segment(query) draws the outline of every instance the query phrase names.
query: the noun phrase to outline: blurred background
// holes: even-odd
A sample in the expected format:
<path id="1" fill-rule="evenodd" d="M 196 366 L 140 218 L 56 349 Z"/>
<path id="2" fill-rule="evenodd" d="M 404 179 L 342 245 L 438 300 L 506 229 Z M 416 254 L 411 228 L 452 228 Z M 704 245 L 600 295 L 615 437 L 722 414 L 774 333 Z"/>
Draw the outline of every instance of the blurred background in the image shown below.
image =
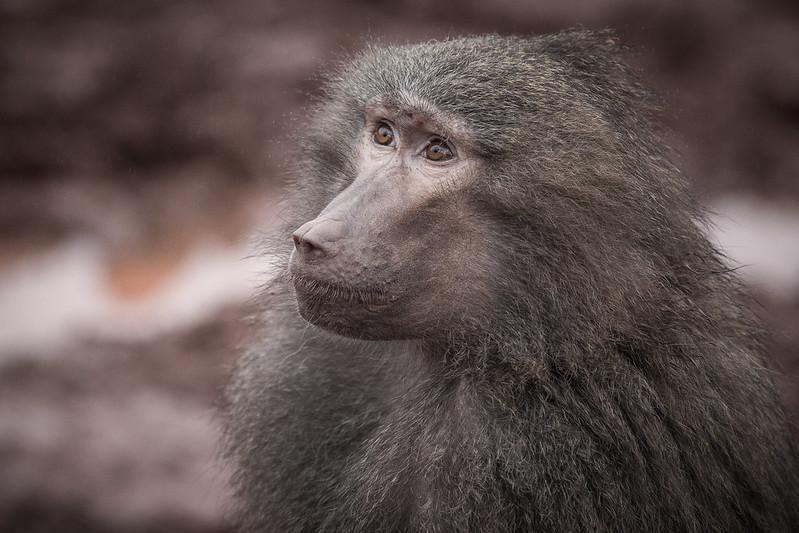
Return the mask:
<path id="1" fill-rule="evenodd" d="M 399 43 L 480 32 L 530 34 L 574 27 L 613 28 L 633 51 L 630 59 L 663 100 L 663 119 L 696 193 L 714 210 L 712 234 L 752 289 L 761 317 L 773 333 L 768 356 L 786 376 L 779 382 L 785 404 L 795 419 L 799 409 L 799 3 L 794 1 L 495 0 L 375 2 L 156 0 L 109 2 L 99 0 L 0 0 L 0 531 L 7 532 L 217 532 L 228 531 L 226 472 L 216 459 L 220 424 L 213 411 L 239 347 L 254 335 L 245 318 L 252 309 L 251 296 L 269 274 L 269 259 L 251 254 L 252 236 L 273 226 L 279 216 L 274 207 L 291 149 L 286 135 L 302 125 L 305 107 L 327 65 L 370 42 Z"/>

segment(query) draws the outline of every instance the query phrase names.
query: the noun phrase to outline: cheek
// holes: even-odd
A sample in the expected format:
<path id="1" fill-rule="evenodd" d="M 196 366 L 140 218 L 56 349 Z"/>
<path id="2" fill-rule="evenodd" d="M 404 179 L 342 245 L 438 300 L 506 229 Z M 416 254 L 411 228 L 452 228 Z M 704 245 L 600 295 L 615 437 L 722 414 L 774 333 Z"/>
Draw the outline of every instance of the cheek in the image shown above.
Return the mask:
<path id="1" fill-rule="evenodd" d="M 491 242 L 482 231 L 463 231 L 453 240 L 441 265 L 441 277 L 446 280 L 448 301 L 455 310 L 462 314 L 468 314 L 473 316 L 482 315 L 481 310 L 485 308 L 492 309 L 495 298 L 496 274 L 498 270 L 496 263 L 496 258 Z"/>
<path id="2" fill-rule="evenodd" d="M 440 214 L 441 218 L 430 216 L 427 222 L 415 225 L 412 236 L 404 242 L 400 261 L 403 265 L 404 281 L 411 290 L 413 297 L 421 307 L 421 311 L 429 316 L 457 317 L 465 315 L 474 316 L 482 314 L 482 310 L 493 308 L 495 299 L 496 275 L 498 271 L 494 232 L 490 226 L 481 224 L 478 217 L 451 204 L 452 209 Z"/>

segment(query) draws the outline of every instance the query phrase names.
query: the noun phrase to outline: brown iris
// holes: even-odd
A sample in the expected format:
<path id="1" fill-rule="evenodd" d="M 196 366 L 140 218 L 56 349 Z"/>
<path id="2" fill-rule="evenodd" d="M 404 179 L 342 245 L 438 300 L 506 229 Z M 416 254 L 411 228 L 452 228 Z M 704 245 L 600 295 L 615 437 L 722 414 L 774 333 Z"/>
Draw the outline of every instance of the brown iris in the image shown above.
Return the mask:
<path id="1" fill-rule="evenodd" d="M 381 122 L 374 131 L 373 139 L 377 144 L 385 146 L 390 146 L 394 144 L 395 136 L 391 126 L 384 122 Z"/>
<path id="2" fill-rule="evenodd" d="M 425 149 L 424 154 L 426 158 L 432 161 L 444 161 L 452 159 L 453 155 L 452 151 L 446 142 L 442 139 L 433 139 L 427 146 Z"/>

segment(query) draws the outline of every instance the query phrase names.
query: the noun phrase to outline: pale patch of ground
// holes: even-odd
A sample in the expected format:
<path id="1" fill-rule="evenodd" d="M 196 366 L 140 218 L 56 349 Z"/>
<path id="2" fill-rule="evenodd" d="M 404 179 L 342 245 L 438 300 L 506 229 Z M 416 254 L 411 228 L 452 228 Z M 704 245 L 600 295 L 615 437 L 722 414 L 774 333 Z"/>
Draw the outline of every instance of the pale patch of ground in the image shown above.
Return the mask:
<path id="1" fill-rule="evenodd" d="M 109 285 L 106 274 L 107 262 L 101 246 L 86 240 L 73 240 L 15 265 L 0 276 L 0 352 L 46 353 L 81 338 L 94 338 L 131 341 L 144 340 L 201 323 L 228 306 L 242 303 L 254 294 L 258 285 L 264 282 L 271 267 L 267 258 L 251 256 L 250 246 L 199 245 L 187 253 L 174 268 L 166 279 L 147 294 L 134 298 L 125 298 Z"/>
<path id="2" fill-rule="evenodd" d="M 746 282 L 776 298 L 790 297 L 799 291 L 799 210 L 746 197 L 732 196 L 720 199 L 713 204 L 713 214 L 711 220 L 710 236 L 728 256 L 730 266 L 735 267 Z"/>

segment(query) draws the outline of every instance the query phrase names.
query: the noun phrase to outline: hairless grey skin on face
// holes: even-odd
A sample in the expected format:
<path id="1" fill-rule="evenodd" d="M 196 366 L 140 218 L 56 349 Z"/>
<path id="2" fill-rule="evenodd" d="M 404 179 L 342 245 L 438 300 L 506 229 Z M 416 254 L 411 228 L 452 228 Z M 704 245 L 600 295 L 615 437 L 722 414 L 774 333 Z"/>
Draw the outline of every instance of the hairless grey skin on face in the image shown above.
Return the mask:
<path id="1" fill-rule="evenodd" d="M 286 532 L 749 531 L 799 531 L 799 466 L 769 372 L 763 364 L 759 328 L 739 301 L 740 286 L 701 231 L 702 210 L 691 200 L 652 123 L 652 101 L 623 62 L 609 32 L 572 31 L 534 38 L 476 37 L 366 50 L 333 74 L 296 149 L 299 166 L 289 199 L 291 218 L 273 244 L 286 270 L 263 292 L 263 337 L 242 358 L 228 393 L 228 454 L 235 465 L 241 530 Z"/>
<path id="2" fill-rule="evenodd" d="M 367 106 L 364 127 L 354 146 L 355 176 L 351 183 L 324 208 L 318 216 L 300 226 L 293 234 L 295 249 L 289 262 L 300 314 L 310 322 L 348 336 L 366 339 L 398 339 L 418 337 L 432 316 L 419 303 L 424 292 L 440 290 L 441 280 L 458 268 L 456 263 L 446 272 L 437 272 L 443 265 L 427 265 L 420 279 L 421 269 L 408 270 L 407 265 L 442 262 L 430 256 L 456 246 L 457 257 L 448 259 L 449 264 L 459 260 L 475 245 L 465 242 L 450 242 L 463 224 L 463 213 L 447 216 L 448 221 L 441 220 L 436 203 L 448 203 L 449 193 L 465 186 L 478 175 L 479 160 L 469 149 L 467 131 L 455 137 L 444 125 L 455 121 L 439 122 L 429 104 L 423 105 L 412 100 L 400 103 Z M 421 234 L 420 219 L 436 217 L 430 221 L 428 235 Z M 468 277 L 477 277 L 481 273 L 473 272 Z"/>

